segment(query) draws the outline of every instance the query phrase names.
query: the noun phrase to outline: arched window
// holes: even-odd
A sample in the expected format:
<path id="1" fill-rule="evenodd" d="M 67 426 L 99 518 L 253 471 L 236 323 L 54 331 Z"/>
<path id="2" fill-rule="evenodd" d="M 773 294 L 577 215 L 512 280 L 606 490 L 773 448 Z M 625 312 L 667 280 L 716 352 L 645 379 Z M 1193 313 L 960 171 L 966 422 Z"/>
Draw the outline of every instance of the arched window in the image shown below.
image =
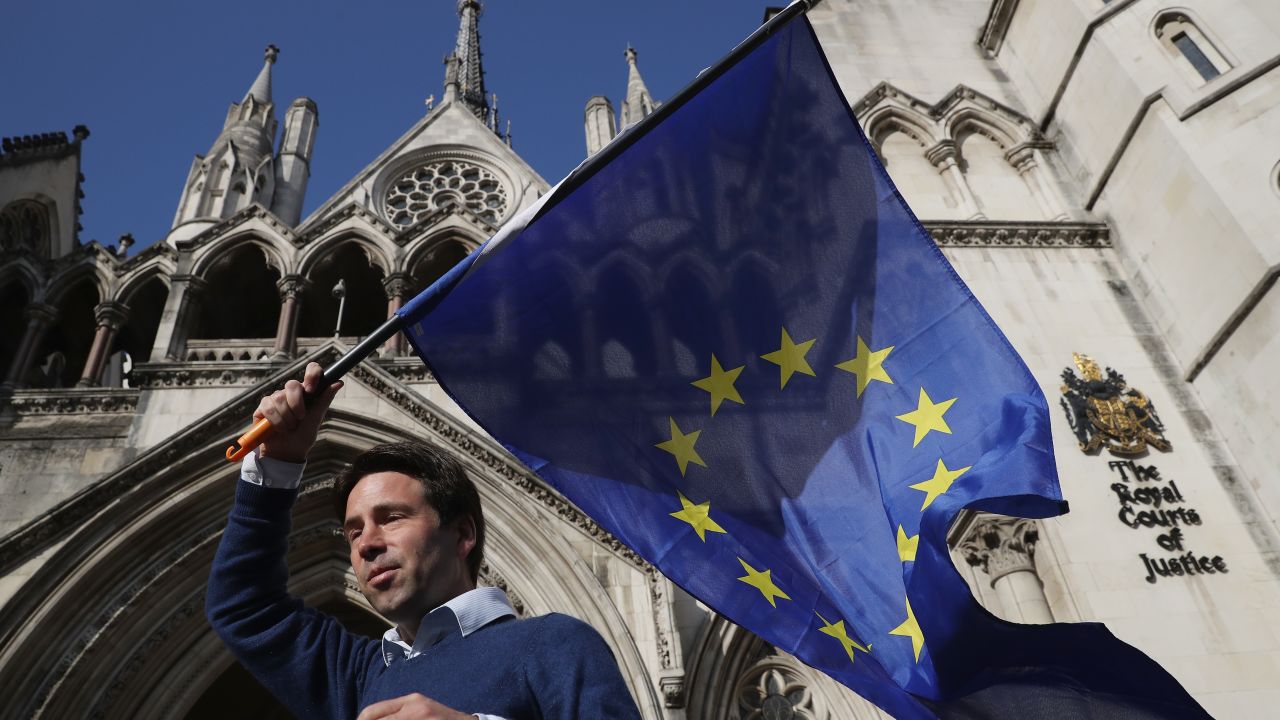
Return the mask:
<path id="1" fill-rule="evenodd" d="M 1210 81 L 1231 69 L 1231 64 L 1209 40 L 1192 19 L 1184 12 L 1173 11 L 1162 14 L 1155 22 L 1155 35 L 1186 77 L 1196 85 Z"/>

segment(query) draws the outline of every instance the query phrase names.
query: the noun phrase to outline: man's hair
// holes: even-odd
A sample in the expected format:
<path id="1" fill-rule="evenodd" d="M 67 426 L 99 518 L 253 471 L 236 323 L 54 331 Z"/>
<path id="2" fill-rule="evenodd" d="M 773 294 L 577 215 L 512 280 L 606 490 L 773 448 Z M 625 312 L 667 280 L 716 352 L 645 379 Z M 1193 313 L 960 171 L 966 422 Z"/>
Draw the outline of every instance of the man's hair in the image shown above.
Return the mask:
<path id="1" fill-rule="evenodd" d="M 475 525 L 476 541 L 467 558 L 467 563 L 473 580 L 477 580 L 483 556 L 485 525 L 478 490 L 460 463 L 442 450 L 423 442 L 402 442 L 378 445 L 357 456 L 336 478 L 335 511 L 340 523 L 344 522 L 348 498 L 356 484 L 366 476 L 382 472 L 398 472 L 418 480 L 422 485 L 426 501 L 438 513 L 442 526 L 466 516 L 471 517 Z"/>

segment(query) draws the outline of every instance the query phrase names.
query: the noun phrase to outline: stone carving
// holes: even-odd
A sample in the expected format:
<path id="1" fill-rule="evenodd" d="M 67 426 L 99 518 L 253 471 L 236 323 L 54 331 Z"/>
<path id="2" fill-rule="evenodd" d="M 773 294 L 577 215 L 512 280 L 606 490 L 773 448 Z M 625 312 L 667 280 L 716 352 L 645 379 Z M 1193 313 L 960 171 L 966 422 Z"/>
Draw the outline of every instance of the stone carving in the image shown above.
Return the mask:
<path id="1" fill-rule="evenodd" d="M 1172 446 L 1163 436 L 1164 427 L 1149 399 L 1142 393 L 1127 386 L 1123 376 L 1108 366 L 1105 376 L 1096 362 L 1088 356 L 1073 352 L 1075 364 L 1081 374 L 1078 378 L 1069 366 L 1063 372 L 1062 398 L 1061 404 L 1082 451 L 1090 455 L 1105 447 L 1113 456 L 1130 457 L 1143 454 L 1151 447 L 1167 452 Z"/>
<path id="2" fill-rule="evenodd" d="M 131 414 L 137 411 L 138 389 L 94 389 L 76 388 L 71 389 L 20 390 L 14 392 L 9 401 L 10 407 L 17 416 L 60 414 Z"/>
<path id="3" fill-rule="evenodd" d="M 1039 539 L 1037 526 L 1033 520 L 983 514 L 972 527 L 966 538 L 958 544 L 958 548 L 971 566 L 980 567 L 990 578 L 993 586 L 998 579 L 1010 573 L 1020 571 L 1034 572 L 1034 548 Z"/>
<path id="4" fill-rule="evenodd" d="M 1099 223 L 1046 222 L 959 221 L 955 222 L 927 222 L 925 227 L 940 247 L 975 247 L 1104 248 L 1111 247 L 1108 225 Z"/>
<path id="5" fill-rule="evenodd" d="M 767 655 L 747 670 L 739 682 L 736 694 L 741 720 L 820 720 L 828 717 L 829 713 L 815 706 L 815 699 L 807 680 L 801 673 L 795 662 L 779 655 Z"/>
<path id="6" fill-rule="evenodd" d="M 455 159 L 434 161 L 410 170 L 389 186 L 384 201 L 383 211 L 392 224 L 400 228 L 409 227 L 433 211 L 458 207 L 466 207 L 491 224 L 496 224 L 505 213 L 508 206 L 508 191 L 493 172 L 479 165 Z"/>

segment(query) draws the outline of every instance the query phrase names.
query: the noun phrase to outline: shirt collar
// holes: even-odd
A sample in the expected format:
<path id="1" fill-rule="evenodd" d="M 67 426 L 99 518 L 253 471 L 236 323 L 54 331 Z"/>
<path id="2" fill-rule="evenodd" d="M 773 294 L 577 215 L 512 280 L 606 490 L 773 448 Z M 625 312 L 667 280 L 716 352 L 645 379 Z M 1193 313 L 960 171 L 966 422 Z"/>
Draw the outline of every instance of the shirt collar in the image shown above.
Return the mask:
<path id="1" fill-rule="evenodd" d="M 515 611 L 504 591 L 494 587 L 480 587 L 462 594 L 444 603 L 441 607 L 448 607 L 456 617 L 461 635 L 465 637 L 497 619 L 508 616 L 515 616 Z M 428 649 L 404 642 L 397 628 L 393 627 L 385 632 L 382 639 L 382 653 L 385 664 L 389 666 L 394 657 L 395 648 L 400 650 L 406 659 L 416 657 Z"/>

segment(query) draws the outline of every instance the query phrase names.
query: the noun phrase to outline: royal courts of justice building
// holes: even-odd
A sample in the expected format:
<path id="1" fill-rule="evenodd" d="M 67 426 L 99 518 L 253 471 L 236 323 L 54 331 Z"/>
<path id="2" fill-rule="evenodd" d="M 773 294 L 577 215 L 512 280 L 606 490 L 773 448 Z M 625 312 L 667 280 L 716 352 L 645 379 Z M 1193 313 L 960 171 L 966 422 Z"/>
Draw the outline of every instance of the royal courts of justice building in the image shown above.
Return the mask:
<path id="1" fill-rule="evenodd" d="M 1274 717 L 1280 702 L 1280 137 L 1280 2 L 1253 0 L 824 0 L 808 13 L 847 100 L 896 184 L 952 264 L 1018 350 L 1049 400 L 1061 482 L 1072 512 L 1042 522 L 964 513 L 949 533 L 955 564 L 985 608 L 1006 619 L 1032 623 L 1096 620 L 1159 661 L 1217 718 Z M 272 97 L 277 50 L 224 63 L 220 73 L 242 68 L 246 93 L 230 103 L 220 135 L 190 138 L 193 159 L 168 235 L 133 253 L 127 236 L 110 247 L 78 237 L 81 157 L 94 151 L 87 128 L 5 139 L 0 166 L 0 636 L 1 717 L 282 718 L 285 712 L 234 662 L 203 619 L 205 581 L 231 499 L 224 447 L 242 429 L 265 385 L 280 384 L 310 360 L 331 361 L 550 187 L 517 153 L 486 89 L 479 42 L 480 1 L 460 0 L 440 99 L 340 190 L 302 217 L 320 111 L 312 100 Z M 292 592 L 362 632 L 380 634 L 385 625 L 360 596 L 328 508 L 334 470 L 365 448 L 390 439 L 424 438 L 456 454 L 478 481 L 491 530 L 481 582 L 505 588 L 522 615 L 561 611 L 587 620 L 605 636 L 646 719 L 745 719 L 781 696 L 793 718 L 880 718 L 876 708 L 694 601 L 524 468 L 459 412 L 399 338 L 350 373 L 308 467 L 288 552 Z M 635 50 L 618 48 L 618 95 L 584 98 L 585 156 L 655 109 Z M 744 263 L 728 274 L 691 266 L 669 282 L 700 283 L 709 298 L 734 285 L 769 291 L 769 269 Z M 658 291 L 621 256 L 575 284 L 626 283 L 641 297 Z M 551 338 L 531 360 L 554 382 L 564 350 Z M 343 336 L 333 338 L 337 280 L 347 287 Z M 600 336 L 602 352 L 625 359 L 632 349 Z"/>

